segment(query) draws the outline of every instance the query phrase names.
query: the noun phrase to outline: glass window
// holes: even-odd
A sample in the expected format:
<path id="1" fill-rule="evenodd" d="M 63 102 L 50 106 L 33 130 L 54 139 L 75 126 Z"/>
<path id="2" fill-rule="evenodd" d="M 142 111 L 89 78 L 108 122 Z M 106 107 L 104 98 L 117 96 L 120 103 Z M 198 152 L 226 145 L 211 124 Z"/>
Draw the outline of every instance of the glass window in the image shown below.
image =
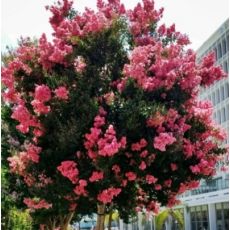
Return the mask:
<path id="1" fill-rule="evenodd" d="M 219 111 L 217 111 L 217 121 L 220 125 L 221 123 L 221 112 Z"/>
<path id="2" fill-rule="evenodd" d="M 206 205 L 202 205 L 204 206 L 198 206 L 191 208 L 190 207 L 191 221 L 191 229 L 194 230 L 198 230 L 203 229 L 207 230 L 209 229 L 208 214 L 208 206 Z"/>
<path id="3" fill-rule="evenodd" d="M 229 50 L 229 34 L 227 34 L 226 42 L 227 46 L 227 53 Z"/>
<path id="4" fill-rule="evenodd" d="M 223 55 L 227 52 L 227 47 L 225 38 L 224 37 L 222 41 Z"/>
<path id="5" fill-rule="evenodd" d="M 229 96 L 229 83 L 225 83 L 225 98 L 228 98 Z"/>
<path id="6" fill-rule="evenodd" d="M 216 122 L 216 112 L 214 112 L 213 117 Z"/>
<path id="7" fill-rule="evenodd" d="M 224 90 L 224 86 L 221 86 L 220 90 L 222 90 L 220 92 L 221 96 L 221 100 L 224 100 L 225 99 Z"/>
<path id="8" fill-rule="evenodd" d="M 219 103 L 220 101 L 220 91 L 221 90 L 217 89 L 216 94 L 216 103 Z"/>
<path id="9" fill-rule="evenodd" d="M 229 207 L 228 203 L 219 203 L 215 205 L 216 207 L 216 218 L 217 230 L 228 230 L 229 228 Z"/>
<path id="10" fill-rule="evenodd" d="M 219 43 L 218 46 L 218 59 L 222 57 L 222 52 L 221 43 Z"/>
<path id="11" fill-rule="evenodd" d="M 227 72 L 228 74 L 228 62 L 226 60 L 224 63 L 224 68 L 223 68 L 226 74 Z"/>
<path id="12" fill-rule="evenodd" d="M 225 108 L 222 108 L 221 111 L 221 121 L 224 122 L 226 121 L 226 112 Z"/>
<path id="13" fill-rule="evenodd" d="M 214 51 L 216 60 L 218 60 L 218 56 L 217 49 L 215 46 Z"/>
<path id="14" fill-rule="evenodd" d="M 226 109 L 226 119 L 229 120 L 229 104 L 227 104 Z"/>
<path id="15" fill-rule="evenodd" d="M 212 101 L 213 105 L 216 105 L 215 94 L 215 92 L 213 92 L 212 95 Z"/>

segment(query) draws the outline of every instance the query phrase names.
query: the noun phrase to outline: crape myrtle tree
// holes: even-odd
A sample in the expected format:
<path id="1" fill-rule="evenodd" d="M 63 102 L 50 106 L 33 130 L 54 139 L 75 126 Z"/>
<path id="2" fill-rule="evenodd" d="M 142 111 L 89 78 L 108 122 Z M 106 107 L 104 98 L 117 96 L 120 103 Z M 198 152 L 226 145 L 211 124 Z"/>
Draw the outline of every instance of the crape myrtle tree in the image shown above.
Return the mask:
<path id="1" fill-rule="evenodd" d="M 212 106 L 209 101 L 199 101 L 197 97 L 200 87 L 206 87 L 225 76 L 220 67 L 214 66 L 214 53 L 204 57 L 200 64 L 196 64 L 196 55 L 191 49 L 184 49 L 189 42 L 188 37 L 176 31 L 175 25 L 167 27 L 159 22 L 164 9 L 156 10 L 152 0 L 144 0 L 132 10 L 126 10 L 119 0 L 108 0 L 108 4 L 101 0 L 97 1 L 97 12 L 87 8 L 83 13 L 77 13 L 72 8 L 72 2 L 65 0 L 47 8 L 51 12 L 50 23 L 53 29 L 53 42 L 48 41 L 44 33 L 36 44 L 26 38 L 15 52 L 15 57 L 2 70 L 2 81 L 5 87 L 2 97 L 11 110 L 10 117 L 16 121 L 16 127 L 25 140 L 18 149 L 8 159 L 11 171 L 19 176 L 27 188 L 27 192 L 23 200 L 25 207 L 29 208 L 34 219 L 39 220 L 43 229 L 66 229 L 74 213 L 82 214 L 96 212 L 98 215 L 97 230 L 103 229 L 105 213 L 117 208 L 121 217 L 127 221 L 129 216 L 137 211 L 146 210 L 150 212 L 157 212 L 159 206 L 171 206 L 178 204 L 177 195 L 197 187 L 200 179 L 209 178 L 215 174 L 215 165 L 227 150 L 220 146 L 225 137 L 224 132 L 211 120 Z"/>

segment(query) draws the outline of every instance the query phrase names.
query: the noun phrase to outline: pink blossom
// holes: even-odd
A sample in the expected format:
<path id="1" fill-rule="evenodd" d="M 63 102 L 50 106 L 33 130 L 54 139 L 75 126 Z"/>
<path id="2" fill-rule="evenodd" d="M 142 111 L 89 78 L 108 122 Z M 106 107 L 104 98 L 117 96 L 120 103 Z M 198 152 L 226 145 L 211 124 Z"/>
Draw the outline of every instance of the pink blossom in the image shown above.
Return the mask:
<path id="1" fill-rule="evenodd" d="M 57 90 L 56 88 L 54 92 L 55 92 L 56 97 L 60 99 L 67 100 L 68 98 L 69 91 L 65 88 L 67 87 L 62 86 L 58 87 Z"/>
<path id="2" fill-rule="evenodd" d="M 199 166 L 197 165 L 193 166 L 191 166 L 189 167 L 191 171 L 195 174 L 199 174 L 200 172 L 201 171 Z"/>
<path id="3" fill-rule="evenodd" d="M 44 103 L 38 100 L 33 100 L 31 103 L 32 107 L 33 105 L 34 111 L 38 114 L 46 114 L 50 112 L 50 106 L 48 106 L 44 105 Z"/>
<path id="4" fill-rule="evenodd" d="M 39 154 L 40 154 L 42 149 L 41 148 L 41 147 L 36 146 L 32 144 L 29 144 L 26 148 L 27 150 L 28 158 L 32 161 L 36 163 L 40 162 L 39 161 Z"/>
<path id="5" fill-rule="evenodd" d="M 149 154 L 147 150 L 145 150 L 141 152 L 140 157 L 142 158 L 146 158 L 148 154 Z"/>
<path id="6" fill-rule="evenodd" d="M 121 189 L 119 188 L 115 188 L 111 187 L 111 188 L 106 189 L 102 191 L 102 192 L 98 194 L 97 199 L 101 202 L 105 204 L 110 203 L 111 203 L 114 197 L 118 196 L 121 191 Z"/>
<path id="7" fill-rule="evenodd" d="M 146 164 L 143 160 L 139 166 L 139 169 L 142 170 L 146 169 Z"/>
<path id="8" fill-rule="evenodd" d="M 135 178 L 137 177 L 135 173 L 130 171 L 130 172 L 125 173 L 125 175 L 129 181 L 133 181 L 137 179 Z"/>
<path id="9" fill-rule="evenodd" d="M 46 102 L 50 100 L 51 98 L 51 91 L 48 86 L 47 86 L 43 84 L 44 85 L 40 85 L 36 86 L 35 91 L 35 100 L 37 100 L 41 102 Z"/>
<path id="10" fill-rule="evenodd" d="M 158 179 L 151 175 L 146 175 L 146 180 L 148 184 L 151 184 L 156 183 L 156 182 Z"/>
<path id="11" fill-rule="evenodd" d="M 143 148 L 147 146 L 147 142 L 143 137 L 139 142 L 132 144 L 131 147 L 132 151 L 139 151 Z"/>
<path id="12" fill-rule="evenodd" d="M 76 162 L 72 161 L 63 161 L 60 166 L 57 167 L 57 168 L 61 173 L 64 177 L 66 177 L 74 184 L 76 184 L 78 180 L 78 178 L 77 178 L 79 173 L 78 169 L 75 167 L 77 166 Z"/>
<path id="13" fill-rule="evenodd" d="M 168 187 L 169 189 L 171 187 L 172 181 L 173 180 L 169 179 L 164 181 L 164 186 Z"/>
<path id="14" fill-rule="evenodd" d="M 24 198 L 23 202 L 29 207 L 27 208 L 34 209 L 48 209 L 52 207 L 52 204 L 50 204 L 43 199 L 39 200 L 36 200 L 28 198 Z"/>
<path id="15" fill-rule="evenodd" d="M 78 56 L 74 61 L 74 65 L 76 72 L 82 73 L 84 70 L 86 66 L 86 64 L 83 58 L 83 57 Z"/>
<path id="16" fill-rule="evenodd" d="M 112 92 L 110 92 L 108 93 L 103 96 L 107 105 L 109 105 L 113 104 L 115 96 L 116 95 Z"/>
<path id="17" fill-rule="evenodd" d="M 170 166 L 172 171 L 176 171 L 178 168 L 178 167 L 175 163 L 171 163 Z"/>
<path id="18" fill-rule="evenodd" d="M 154 189 L 155 187 L 155 190 L 159 191 L 157 190 L 162 190 L 162 186 L 159 184 L 155 184 Z"/>
<path id="19" fill-rule="evenodd" d="M 74 190 L 75 193 L 80 196 L 82 195 L 83 196 L 87 196 L 88 194 L 88 192 L 87 192 L 85 187 L 87 186 L 87 181 L 85 180 L 81 180 L 83 179 L 79 180 L 79 185 L 76 186 Z"/>
<path id="20" fill-rule="evenodd" d="M 101 180 L 104 178 L 104 174 L 105 173 L 101 172 L 94 171 L 89 179 L 90 182 L 93 182 Z"/>
<path id="21" fill-rule="evenodd" d="M 166 145 L 170 145 L 173 144 L 176 140 L 175 136 L 174 138 L 172 134 L 173 133 L 160 133 L 160 135 L 159 136 L 154 138 L 154 148 L 159 149 L 161 151 L 166 151 Z"/>
<path id="22" fill-rule="evenodd" d="M 112 168 L 112 169 L 117 175 L 121 170 L 120 168 L 119 165 L 113 165 Z"/>

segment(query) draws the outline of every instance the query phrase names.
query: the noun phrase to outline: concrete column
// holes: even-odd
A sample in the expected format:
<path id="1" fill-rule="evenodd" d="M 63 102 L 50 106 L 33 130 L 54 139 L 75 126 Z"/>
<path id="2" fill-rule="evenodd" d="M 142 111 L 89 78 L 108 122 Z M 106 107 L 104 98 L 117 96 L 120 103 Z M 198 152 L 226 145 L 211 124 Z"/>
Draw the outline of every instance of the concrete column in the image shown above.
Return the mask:
<path id="1" fill-rule="evenodd" d="M 186 205 L 184 208 L 184 222 L 185 230 L 191 230 L 191 218 L 190 214 L 189 209 Z"/>
<path id="2" fill-rule="evenodd" d="M 138 212 L 138 229 L 141 230 L 142 230 L 142 220 L 143 216 L 141 212 Z"/>
<path id="3" fill-rule="evenodd" d="M 216 230 L 216 217 L 215 204 L 208 204 L 208 209 L 209 225 L 209 229 L 212 230 Z"/>
<path id="4" fill-rule="evenodd" d="M 124 230 L 123 221 L 122 219 L 119 219 L 119 228 L 120 230 Z"/>

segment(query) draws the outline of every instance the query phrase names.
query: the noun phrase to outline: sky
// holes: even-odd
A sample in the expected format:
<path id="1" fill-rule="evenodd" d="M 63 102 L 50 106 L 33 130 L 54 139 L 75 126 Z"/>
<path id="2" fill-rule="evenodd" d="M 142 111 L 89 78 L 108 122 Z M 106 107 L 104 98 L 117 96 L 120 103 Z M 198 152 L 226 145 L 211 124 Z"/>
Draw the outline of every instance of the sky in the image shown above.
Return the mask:
<path id="1" fill-rule="evenodd" d="M 165 7 L 164 15 L 161 21 L 167 25 L 176 24 L 176 29 L 179 31 L 188 35 L 192 43 L 190 47 L 195 50 L 199 48 L 212 33 L 214 33 L 219 26 L 229 17 L 229 6 L 228 0 L 155 0 L 156 8 L 158 9 L 162 7 Z M 27 36 L 40 38 L 41 34 L 45 32 L 51 40 L 52 30 L 48 22 L 50 16 L 49 12 L 45 10 L 44 6 L 52 4 L 54 0 L 1 0 L 1 49 L 4 53 L 6 45 L 13 47 L 15 47 L 17 43 L 17 39 L 21 36 L 25 37 Z M 83 11 L 85 6 L 95 9 L 96 5 L 96 0 L 74 0 L 74 7 L 79 11 Z M 131 8 L 136 5 L 139 0 L 121 0 L 125 5 L 127 9 Z"/>

